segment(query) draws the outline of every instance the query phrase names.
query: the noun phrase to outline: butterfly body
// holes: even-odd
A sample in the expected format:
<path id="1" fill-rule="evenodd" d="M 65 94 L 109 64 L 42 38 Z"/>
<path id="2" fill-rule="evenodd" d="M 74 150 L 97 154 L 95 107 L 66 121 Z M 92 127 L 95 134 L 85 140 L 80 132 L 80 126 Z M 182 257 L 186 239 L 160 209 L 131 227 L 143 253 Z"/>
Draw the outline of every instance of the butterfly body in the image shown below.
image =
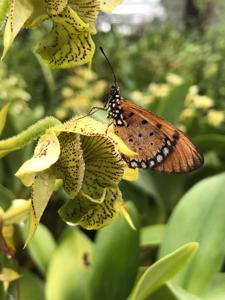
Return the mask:
<path id="1" fill-rule="evenodd" d="M 108 118 L 114 121 L 114 131 L 128 146 L 132 150 L 137 153 L 137 156 L 131 157 L 122 156 L 123 158 L 131 168 L 148 168 L 163 172 L 175 173 L 188 172 L 199 168 L 203 163 L 203 157 L 200 153 L 195 145 L 186 137 L 184 133 L 165 120 L 151 112 L 144 109 L 125 100 L 121 97 L 119 87 L 117 86 L 112 86 L 109 98 L 105 108 L 108 112 Z"/>

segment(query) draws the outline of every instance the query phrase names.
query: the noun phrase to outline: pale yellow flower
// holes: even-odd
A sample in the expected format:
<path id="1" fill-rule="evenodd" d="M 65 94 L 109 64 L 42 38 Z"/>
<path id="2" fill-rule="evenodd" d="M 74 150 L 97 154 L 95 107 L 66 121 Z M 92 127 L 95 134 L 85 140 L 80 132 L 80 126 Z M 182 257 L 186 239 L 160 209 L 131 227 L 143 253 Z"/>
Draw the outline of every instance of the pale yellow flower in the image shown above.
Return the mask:
<path id="1" fill-rule="evenodd" d="M 190 87 L 188 91 L 188 93 L 186 97 L 186 102 L 187 104 L 192 103 L 195 96 L 198 95 L 199 89 L 197 85 L 194 85 L 190 86 Z"/>
<path id="2" fill-rule="evenodd" d="M 150 84 L 148 89 L 151 94 L 156 97 L 163 98 L 167 97 L 170 91 L 170 86 L 167 84 L 161 84 L 153 83 L 151 84 Z"/>
<path id="3" fill-rule="evenodd" d="M 76 73 L 76 75 L 80 76 L 83 79 L 87 81 L 88 81 L 96 80 L 97 79 L 97 75 L 92 71 L 88 68 L 86 68 L 83 67 L 75 69 Z"/>
<path id="4" fill-rule="evenodd" d="M 174 86 L 178 86 L 182 84 L 183 83 L 183 79 L 182 77 L 178 75 L 173 73 L 169 73 L 166 77 L 166 81 L 170 84 Z"/>
<path id="5" fill-rule="evenodd" d="M 212 100 L 210 97 L 207 96 L 197 95 L 193 98 L 193 106 L 198 109 L 202 109 L 203 110 L 211 108 L 214 104 L 213 98 Z"/>
<path id="6" fill-rule="evenodd" d="M 74 94 L 74 92 L 72 88 L 68 87 L 64 87 L 61 92 L 61 93 L 64 99 L 65 98 L 69 98 L 73 96 Z"/>
<path id="7" fill-rule="evenodd" d="M 207 115 L 207 119 L 208 123 L 216 127 L 221 125 L 225 120 L 225 113 L 221 111 L 211 110 L 210 110 Z"/>
<path id="8" fill-rule="evenodd" d="M 191 119 L 193 118 L 195 114 L 195 110 L 192 108 L 185 108 L 182 112 L 180 116 L 180 117 L 182 121 Z"/>
<path id="9" fill-rule="evenodd" d="M 142 92 L 138 90 L 134 90 L 130 95 L 133 101 L 137 102 L 141 102 L 143 98 L 143 93 Z"/>
<path id="10" fill-rule="evenodd" d="M 63 120 L 68 116 L 68 113 L 66 109 L 62 108 L 58 108 L 55 113 L 55 115 L 58 119 Z"/>

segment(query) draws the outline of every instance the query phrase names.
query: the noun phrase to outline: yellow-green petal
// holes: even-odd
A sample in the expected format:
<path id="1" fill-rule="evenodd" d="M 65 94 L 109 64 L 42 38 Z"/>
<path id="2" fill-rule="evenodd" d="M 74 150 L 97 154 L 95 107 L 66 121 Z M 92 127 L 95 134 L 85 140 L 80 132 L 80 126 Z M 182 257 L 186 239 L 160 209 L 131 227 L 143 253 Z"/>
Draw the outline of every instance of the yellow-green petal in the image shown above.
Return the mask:
<path id="1" fill-rule="evenodd" d="M 18 199 L 14 199 L 16 200 L 13 200 L 12 204 L 7 210 L 4 214 L 3 220 L 3 224 L 6 225 L 18 224 L 24 221 L 25 218 L 29 215 L 30 207 L 30 200 Z"/>
<path id="2" fill-rule="evenodd" d="M 79 192 L 83 182 L 84 172 L 85 167 L 83 157 L 83 152 L 81 148 L 80 135 L 72 133 L 67 133 L 63 132 L 58 137 L 60 144 L 61 151 L 60 156 L 58 160 L 54 166 L 60 179 L 63 179 L 63 184 L 64 188 L 71 198 L 74 198 Z"/>
<path id="3" fill-rule="evenodd" d="M 40 221 L 40 219 L 44 211 L 53 192 L 54 188 L 55 180 L 55 176 L 45 171 L 38 173 L 35 178 L 34 182 L 32 186 L 31 204 L 28 225 L 28 231 L 27 238 L 25 243 L 25 247 L 32 237 Z"/>
<path id="4" fill-rule="evenodd" d="M 47 169 L 57 161 L 59 157 L 60 153 L 60 145 L 55 133 L 52 131 L 42 136 L 39 141 L 35 149 L 34 156 L 29 160 L 24 163 L 20 168 L 15 175 L 22 181 L 24 185 L 29 186 L 33 183 L 37 172 L 40 172 L 46 169 Z"/>
<path id="5" fill-rule="evenodd" d="M 85 165 L 85 173 L 82 187 L 82 191 L 89 196 L 94 199 L 101 199 L 104 189 L 113 186 L 118 185 L 122 178 L 123 177 L 125 164 L 118 152 L 116 151 L 115 146 L 111 140 L 106 137 L 100 136 L 81 136 L 81 140 Z"/>
<path id="6" fill-rule="evenodd" d="M 51 16 L 52 14 L 53 16 L 61 13 L 66 6 L 68 2 L 68 0 L 44 0 L 47 13 Z"/>
<path id="7" fill-rule="evenodd" d="M 112 12 L 115 8 L 117 6 L 121 3 L 122 3 L 122 0 L 100 0 L 100 8 L 103 12 L 107 13 Z"/>
<path id="8" fill-rule="evenodd" d="M 71 7 L 75 10 L 82 20 L 88 23 L 90 22 L 94 22 L 96 19 L 98 15 L 100 8 L 100 0 L 69 0 L 69 3 Z"/>
<path id="9" fill-rule="evenodd" d="M 24 26 L 27 28 L 33 29 L 40 25 L 44 20 L 48 19 L 47 11 L 46 9 L 45 0 L 29 0 L 29 1 L 32 6 L 32 13 L 26 22 L 25 22 Z"/>
<path id="10" fill-rule="evenodd" d="M 9 105 L 10 104 L 7 104 L 3 106 L 0 111 L 0 136 L 4 128 L 5 124 L 8 111 Z"/>
<path id="11" fill-rule="evenodd" d="M 79 116 L 75 118 L 73 118 L 63 124 L 58 125 L 49 129 L 49 131 L 62 132 L 71 132 L 86 136 L 96 136 L 100 135 L 102 136 L 106 136 L 107 130 L 107 124 L 104 124 L 90 117 L 86 116 Z"/>
<path id="12" fill-rule="evenodd" d="M 135 181 L 137 180 L 139 176 L 139 172 L 137 168 L 133 169 L 128 167 L 127 165 L 124 170 L 124 172 L 123 179 L 129 181 Z"/>
<path id="13" fill-rule="evenodd" d="M 116 144 L 116 146 L 119 152 L 129 157 L 137 156 L 139 154 L 135 152 L 131 150 L 130 150 L 120 137 L 113 133 L 114 132 L 109 131 L 108 133 L 111 138 L 112 136 L 112 138 Z"/>
<path id="14" fill-rule="evenodd" d="M 22 28 L 27 19 L 29 18 L 32 13 L 32 7 L 29 1 L 27 0 L 12 0 L 10 1 L 9 14 L 4 33 L 4 48 L 2 58 L 3 59 L 13 42 L 18 33 Z"/>
<path id="15" fill-rule="evenodd" d="M 61 14 L 52 17 L 53 23 L 53 27 L 51 31 L 42 41 L 36 51 L 48 65 L 52 68 L 66 68 L 78 66 L 86 63 L 90 62 L 93 56 L 95 48 L 95 45 L 91 37 L 89 25 L 88 23 L 83 22 L 76 12 L 68 6 L 67 6 Z"/>
<path id="16" fill-rule="evenodd" d="M 117 188 L 109 188 L 106 192 L 106 196 L 104 202 L 99 204 L 93 203 L 95 202 L 90 201 L 85 197 L 80 194 L 74 199 L 72 199 L 65 204 L 59 211 L 59 213 L 63 220 L 71 224 L 81 225 L 83 227 L 87 229 L 98 229 L 110 224 L 119 211 L 119 203 L 121 198 L 121 194 Z"/>

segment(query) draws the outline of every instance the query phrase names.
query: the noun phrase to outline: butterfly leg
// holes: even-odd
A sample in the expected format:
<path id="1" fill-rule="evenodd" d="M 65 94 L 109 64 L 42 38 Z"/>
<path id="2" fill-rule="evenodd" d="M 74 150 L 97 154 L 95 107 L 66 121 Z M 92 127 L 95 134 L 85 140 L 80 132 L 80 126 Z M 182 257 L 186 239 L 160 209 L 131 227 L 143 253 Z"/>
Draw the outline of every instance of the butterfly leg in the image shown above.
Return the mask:
<path id="1" fill-rule="evenodd" d="M 92 115 L 98 111 L 100 110 L 105 111 L 105 108 L 101 107 L 92 107 L 90 111 L 85 115 L 75 120 L 80 120 L 81 119 Z"/>
<path id="2" fill-rule="evenodd" d="M 105 134 L 107 135 L 108 133 L 109 128 L 113 123 L 113 121 L 112 121 L 108 123 Z"/>

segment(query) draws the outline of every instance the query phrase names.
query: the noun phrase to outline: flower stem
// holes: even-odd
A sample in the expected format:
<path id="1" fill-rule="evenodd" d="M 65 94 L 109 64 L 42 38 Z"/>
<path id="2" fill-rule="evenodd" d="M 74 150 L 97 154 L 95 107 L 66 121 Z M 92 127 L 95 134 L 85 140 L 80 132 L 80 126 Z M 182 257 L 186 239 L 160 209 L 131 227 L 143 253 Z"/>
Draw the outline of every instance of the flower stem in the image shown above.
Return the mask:
<path id="1" fill-rule="evenodd" d="M 57 119 L 53 117 L 46 117 L 28 128 L 17 135 L 0 141 L 0 150 L 2 151 L 6 151 L 7 153 L 22 148 L 33 140 L 38 138 L 44 131 L 50 127 L 61 124 L 61 122 Z"/>

